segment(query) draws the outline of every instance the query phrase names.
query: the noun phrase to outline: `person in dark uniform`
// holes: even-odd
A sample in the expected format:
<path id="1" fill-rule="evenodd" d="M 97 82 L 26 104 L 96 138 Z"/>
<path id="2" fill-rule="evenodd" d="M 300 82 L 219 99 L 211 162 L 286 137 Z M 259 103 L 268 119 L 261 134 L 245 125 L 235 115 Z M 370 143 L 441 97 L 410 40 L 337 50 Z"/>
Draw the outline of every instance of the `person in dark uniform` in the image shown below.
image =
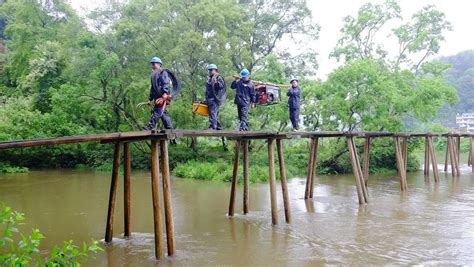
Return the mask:
<path id="1" fill-rule="evenodd" d="M 206 89 L 205 96 L 209 111 L 209 124 L 210 122 L 209 130 L 222 130 L 219 119 L 219 108 L 221 104 L 225 101 L 225 94 L 226 86 L 224 78 L 218 73 L 217 66 L 214 64 L 209 64 L 207 67 L 209 75 L 206 84 Z"/>
<path id="2" fill-rule="evenodd" d="M 153 57 L 150 62 L 152 69 L 151 80 L 151 84 L 149 98 L 149 104 L 154 105 L 152 115 L 148 124 L 144 128 L 144 130 L 154 130 L 157 124 L 159 119 L 161 119 L 165 129 L 173 129 L 171 119 L 166 109 L 166 105 L 170 102 L 171 98 L 170 91 L 170 79 L 167 71 L 162 69 L 162 60 L 158 57 Z"/>
<path id="3" fill-rule="evenodd" d="M 290 122 L 291 120 L 293 130 L 295 131 L 299 129 L 299 124 L 300 102 L 300 96 L 301 94 L 300 89 L 298 86 L 298 80 L 296 79 L 291 79 L 290 82 L 291 86 L 287 93 L 288 99 L 289 114 Z"/>
<path id="4" fill-rule="evenodd" d="M 256 102 L 256 93 L 255 88 L 252 82 L 249 77 L 250 73 L 247 69 L 243 69 L 240 73 L 240 79 L 236 78 L 231 85 L 231 89 L 236 89 L 236 94 L 234 102 L 237 106 L 238 113 L 238 117 L 240 122 L 239 127 L 239 131 L 249 131 L 248 118 L 248 112 L 251 105 Z"/>

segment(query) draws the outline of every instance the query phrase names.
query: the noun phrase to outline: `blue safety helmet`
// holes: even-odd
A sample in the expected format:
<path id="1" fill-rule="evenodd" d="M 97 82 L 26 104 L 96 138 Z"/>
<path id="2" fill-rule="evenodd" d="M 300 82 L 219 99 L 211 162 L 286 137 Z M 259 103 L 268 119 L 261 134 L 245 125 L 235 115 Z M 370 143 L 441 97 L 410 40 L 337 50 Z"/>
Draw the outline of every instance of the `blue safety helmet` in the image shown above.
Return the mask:
<path id="1" fill-rule="evenodd" d="M 250 73 L 249 73 L 248 69 L 243 69 L 240 73 L 240 77 L 243 78 L 244 77 L 248 77 Z"/>
<path id="2" fill-rule="evenodd" d="M 158 57 L 153 57 L 150 61 L 150 63 L 157 63 L 162 64 L 162 62 L 160 58 Z"/>
<path id="3" fill-rule="evenodd" d="M 208 70 L 213 70 L 213 69 L 217 70 L 217 66 L 214 64 L 208 64 L 207 67 Z"/>

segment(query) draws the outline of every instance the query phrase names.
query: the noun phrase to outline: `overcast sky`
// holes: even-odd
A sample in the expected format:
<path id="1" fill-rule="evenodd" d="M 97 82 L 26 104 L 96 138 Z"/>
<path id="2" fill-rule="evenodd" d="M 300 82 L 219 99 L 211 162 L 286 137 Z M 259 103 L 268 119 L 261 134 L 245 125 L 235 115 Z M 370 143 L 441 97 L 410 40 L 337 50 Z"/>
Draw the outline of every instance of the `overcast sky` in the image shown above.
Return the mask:
<path id="1" fill-rule="evenodd" d="M 441 45 L 441 49 L 439 55 L 443 56 L 452 55 L 464 50 L 474 49 L 474 1 L 468 0 L 399 0 L 402 11 L 402 15 L 405 20 L 409 19 L 411 15 L 426 5 L 435 5 L 437 9 L 445 13 L 447 20 L 453 25 L 453 31 L 449 32 L 445 34 L 446 41 Z M 342 18 L 348 15 L 355 15 L 360 6 L 370 1 L 366 0 L 307 0 L 308 4 L 313 13 L 314 21 L 321 26 L 320 39 L 312 45 L 319 54 L 318 60 L 319 66 L 317 77 L 324 78 L 334 68 L 338 65 L 336 61 L 328 58 L 329 53 L 332 51 L 339 37 L 342 24 Z M 91 10 L 105 1 L 103 0 L 70 0 L 71 4 L 83 15 L 85 10 Z M 389 33 L 388 29 L 380 34 L 379 38 L 385 38 Z M 394 45 L 389 43 L 385 44 L 387 50 L 395 49 Z M 383 0 L 372 0 L 369 2 L 383 3 Z"/>

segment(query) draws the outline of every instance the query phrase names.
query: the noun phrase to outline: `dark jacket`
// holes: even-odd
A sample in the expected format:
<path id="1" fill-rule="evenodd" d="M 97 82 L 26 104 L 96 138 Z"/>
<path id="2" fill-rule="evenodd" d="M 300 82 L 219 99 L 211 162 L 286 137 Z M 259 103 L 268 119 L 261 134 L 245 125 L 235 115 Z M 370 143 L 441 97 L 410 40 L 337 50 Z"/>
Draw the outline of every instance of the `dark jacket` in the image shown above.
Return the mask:
<path id="1" fill-rule="evenodd" d="M 236 105 L 243 106 L 248 106 L 252 103 L 256 103 L 256 93 L 255 88 L 251 80 L 245 81 L 241 80 L 235 81 L 237 80 L 234 80 L 231 85 L 231 89 L 236 89 L 236 94 L 234 102 Z"/>
<path id="2" fill-rule="evenodd" d="M 291 109 L 299 109 L 300 107 L 300 88 L 298 87 L 294 88 L 292 88 L 288 90 L 287 95 L 289 97 L 288 102 L 288 107 Z"/>
<path id="3" fill-rule="evenodd" d="M 170 80 L 169 76 L 167 72 L 163 70 L 156 70 L 158 71 L 153 71 L 151 75 L 151 86 L 150 91 L 149 100 L 157 99 L 163 96 L 165 93 L 169 95 L 170 93 Z"/>
<path id="4" fill-rule="evenodd" d="M 208 76 L 208 78 L 206 82 L 206 90 L 205 94 L 206 100 L 213 99 L 221 103 L 223 95 L 225 92 L 225 88 L 226 86 L 224 78 L 218 74 L 216 74 L 216 81 L 214 85 L 214 90 L 212 87 L 212 76 Z"/>

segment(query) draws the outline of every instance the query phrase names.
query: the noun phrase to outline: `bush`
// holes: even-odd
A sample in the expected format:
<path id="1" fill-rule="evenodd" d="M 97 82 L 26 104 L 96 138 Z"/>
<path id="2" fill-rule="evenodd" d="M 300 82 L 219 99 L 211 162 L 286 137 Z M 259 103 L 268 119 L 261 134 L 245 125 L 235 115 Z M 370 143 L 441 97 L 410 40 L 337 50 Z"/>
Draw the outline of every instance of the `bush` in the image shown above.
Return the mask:
<path id="1" fill-rule="evenodd" d="M 18 224 L 24 220 L 24 214 L 14 211 L 8 207 L 2 206 L 0 210 L 0 266 L 30 266 L 35 260 L 38 266 L 80 266 L 80 260 L 90 257 L 90 253 L 95 253 L 103 250 L 99 245 L 97 241 L 93 241 L 89 244 L 84 242 L 81 248 L 77 247 L 72 241 L 65 241 L 62 246 L 55 246 L 52 250 L 49 256 L 42 258 L 39 250 L 40 242 L 44 237 L 38 229 L 33 229 L 30 235 L 21 234 L 18 229 Z"/>
<path id="2" fill-rule="evenodd" d="M 10 164 L 4 163 L 0 163 L 0 173 L 23 173 L 28 172 L 28 168 L 24 167 L 12 166 Z"/>

